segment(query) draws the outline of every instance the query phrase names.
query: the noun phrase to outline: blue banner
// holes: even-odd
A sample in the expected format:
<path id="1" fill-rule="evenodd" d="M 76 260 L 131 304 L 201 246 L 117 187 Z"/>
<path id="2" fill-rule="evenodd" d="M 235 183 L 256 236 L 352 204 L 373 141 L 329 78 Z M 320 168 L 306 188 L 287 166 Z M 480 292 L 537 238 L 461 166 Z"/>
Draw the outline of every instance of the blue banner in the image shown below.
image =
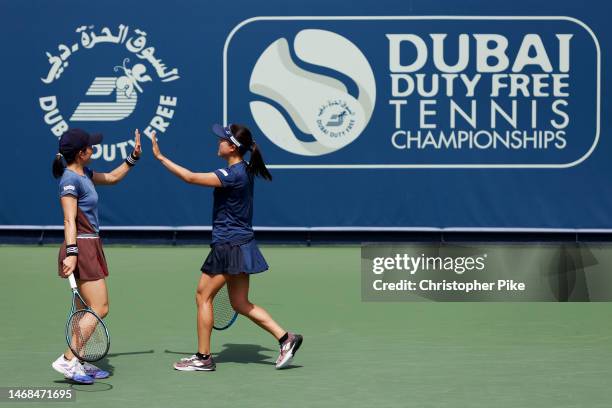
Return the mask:
<path id="1" fill-rule="evenodd" d="M 0 102 L 5 140 L 0 225 L 62 225 L 56 183 L 50 170 L 59 137 L 66 128 L 77 127 L 104 134 L 103 144 L 95 147 L 92 168 L 100 172 L 112 170 L 132 151 L 134 128 L 148 136 L 156 130 L 164 154 L 194 171 L 211 171 L 225 165 L 216 155 L 216 139 L 209 129 L 214 122 L 241 123 L 251 128 L 275 179 L 271 183 L 260 180 L 256 184 L 254 225 L 267 227 L 546 229 L 612 230 L 612 173 L 609 108 L 604 91 L 609 80 L 605 75 L 612 30 L 606 20 L 611 7 L 601 2 L 580 5 L 567 1 L 528 2 L 523 0 L 497 5 L 484 1 L 398 4 L 311 1 L 302 3 L 205 2 L 188 0 L 171 3 L 107 1 L 103 3 L 6 1 L 1 4 L 4 94 Z M 149 141 L 145 137 L 143 158 L 120 185 L 99 188 L 101 226 L 211 226 L 212 190 L 182 183 L 151 158 Z"/>

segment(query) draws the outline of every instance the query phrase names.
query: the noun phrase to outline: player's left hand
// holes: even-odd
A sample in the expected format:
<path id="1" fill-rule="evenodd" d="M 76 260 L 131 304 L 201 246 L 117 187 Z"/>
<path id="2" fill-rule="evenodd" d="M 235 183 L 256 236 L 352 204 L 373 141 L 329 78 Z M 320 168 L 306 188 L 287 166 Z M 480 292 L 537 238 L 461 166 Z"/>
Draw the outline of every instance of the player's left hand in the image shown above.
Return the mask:
<path id="1" fill-rule="evenodd" d="M 69 275 L 73 273 L 76 268 L 77 264 L 77 257 L 75 256 L 71 256 L 65 258 L 62 263 L 62 271 L 61 276 L 66 279 Z"/>
<path id="2" fill-rule="evenodd" d="M 136 129 L 135 132 L 135 144 L 133 154 L 138 158 L 139 158 L 142 152 L 142 148 L 140 138 L 140 134 L 138 129 Z"/>

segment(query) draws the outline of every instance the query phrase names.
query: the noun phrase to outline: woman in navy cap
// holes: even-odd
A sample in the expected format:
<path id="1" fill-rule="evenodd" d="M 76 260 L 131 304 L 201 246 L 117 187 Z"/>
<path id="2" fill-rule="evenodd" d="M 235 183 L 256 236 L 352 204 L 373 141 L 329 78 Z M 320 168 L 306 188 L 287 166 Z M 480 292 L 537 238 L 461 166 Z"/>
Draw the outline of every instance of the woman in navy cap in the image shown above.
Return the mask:
<path id="1" fill-rule="evenodd" d="M 254 177 L 258 176 L 270 181 L 272 177 L 265 165 L 260 149 L 256 145 L 248 128 L 234 123 L 226 127 L 214 124 L 213 131 L 219 139 L 217 155 L 227 160 L 227 166 L 208 173 L 195 173 L 176 164 L 167 158 L 161 153 L 154 134 L 151 139 L 153 144 L 153 154 L 168 170 L 186 182 L 203 186 L 214 187 L 212 243 L 210 252 L 201 268 L 202 273 L 196 292 L 197 314 L 198 352 L 192 356 L 176 362 L 173 368 L 183 371 L 212 371 L 216 367 L 210 352 L 210 338 L 213 325 L 213 298 L 226 282 L 231 304 L 235 311 L 245 316 L 274 336 L 280 344 L 280 354 L 276 361 L 276 368 L 282 368 L 287 366 L 302 343 L 303 336 L 286 331 L 275 322 L 266 310 L 250 302 L 248 296 L 250 275 L 266 271 L 268 266 L 255 241 L 252 226 Z M 246 162 L 243 156 L 250 151 L 250 161 Z"/>
<path id="2" fill-rule="evenodd" d="M 94 184 L 115 184 L 122 180 L 141 155 L 140 134 L 135 130 L 135 146 L 133 151 L 122 164 L 109 173 L 97 173 L 88 168 L 93 151 L 92 146 L 99 144 L 102 140 L 102 134 L 90 134 L 80 129 L 71 129 L 64 132 L 59 141 L 59 150 L 53 162 L 52 171 L 55 178 L 59 178 L 59 195 L 64 217 L 64 242 L 60 249 L 58 260 L 58 272 L 61 277 L 66 278 L 74 274 L 80 292 L 89 306 L 103 319 L 108 313 L 108 299 L 105 278 L 109 275 L 105 257 L 99 236 L 98 209 L 98 197 Z M 63 374 L 67 378 L 79 383 L 90 384 L 96 379 L 109 377 L 109 373 L 89 363 L 81 363 L 68 348 L 52 365 L 55 370 Z"/>

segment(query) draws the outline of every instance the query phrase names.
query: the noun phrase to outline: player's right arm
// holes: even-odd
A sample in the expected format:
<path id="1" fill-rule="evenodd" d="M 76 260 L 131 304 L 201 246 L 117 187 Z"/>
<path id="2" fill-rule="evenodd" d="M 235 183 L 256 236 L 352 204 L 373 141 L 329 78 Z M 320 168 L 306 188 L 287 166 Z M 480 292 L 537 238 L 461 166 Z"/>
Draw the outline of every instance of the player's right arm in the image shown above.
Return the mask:
<path id="1" fill-rule="evenodd" d="M 64 236 L 66 245 L 76 244 L 77 229 L 76 228 L 77 202 L 77 198 L 71 195 L 63 195 L 60 200 L 64 218 Z M 67 277 L 74 272 L 77 264 L 77 256 L 68 256 L 63 260 L 62 271 L 63 277 Z"/>
<path id="2" fill-rule="evenodd" d="M 187 183 L 211 187 L 222 187 L 222 184 L 218 176 L 214 172 L 202 173 L 195 173 L 175 163 L 163 155 L 161 152 L 155 136 L 155 132 L 153 132 L 151 137 L 153 154 L 155 158 L 161 162 L 169 171 Z"/>

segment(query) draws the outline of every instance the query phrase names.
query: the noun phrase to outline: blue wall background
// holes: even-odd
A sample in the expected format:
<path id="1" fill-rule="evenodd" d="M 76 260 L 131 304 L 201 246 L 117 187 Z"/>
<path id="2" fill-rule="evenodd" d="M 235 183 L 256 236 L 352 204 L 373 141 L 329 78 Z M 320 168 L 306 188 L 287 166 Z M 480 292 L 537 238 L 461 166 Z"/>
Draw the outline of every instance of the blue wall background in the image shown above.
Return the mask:
<path id="1" fill-rule="evenodd" d="M 0 49 L 4 52 L 0 104 L 3 147 L 0 206 L 0 225 L 61 225 L 62 221 L 57 195 L 57 182 L 51 177 L 50 164 L 57 150 L 57 140 L 44 120 L 38 97 L 57 94 L 61 113 L 66 117 L 73 111 L 94 75 L 112 74 L 111 68 L 124 58 L 110 43 L 73 55 L 61 79 L 49 86 L 41 82 L 50 68 L 45 52 L 58 53 L 57 46 L 78 41 L 77 26 L 86 25 L 115 29 L 120 23 L 144 30 L 157 55 L 170 67 L 178 67 L 181 79 L 163 84 L 158 78 L 147 84 L 134 113 L 119 123 L 79 123 L 89 131 L 102 131 L 107 142 L 114 143 L 130 139 L 134 128 L 144 129 L 155 112 L 158 94 L 178 96 L 178 106 L 168 130 L 159 136 L 164 154 L 192 170 L 211 171 L 225 165 L 216 155 L 216 138 L 210 134 L 210 125 L 223 120 L 223 48 L 227 36 L 240 21 L 257 16 L 301 16 L 361 15 L 365 16 L 474 15 L 570 16 L 585 22 L 597 36 L 601 50 L 601 131 L 598 145 L 589 158 L 573 168 L 542 169 L 273 169 L 274 182 L 257 182 L 254 225 L 272 227 L 443 227 L 504 228 L 612 228 L 612 175 L 610 106 L 605 94 L 609 88 L 610 6 L 604 2 L 547 1 L 537 2 L 521 0 L 510 2 L 470 1 L 353 2 L 339 1 L 280 2 L 158 1 L 51 2 L 4 0 L 0 3 Z M 251 35 L 236 36 L 235 48 L 229 51 L 231 105 L 229 120 L 244 123 L 253 129 L 268 163 L 372 163 L 372 157 L 397 163 L 398 153 L 387 149 L 391 129 L 388 104 L 388 71 L 383 71 L 389 54 L 359 28 L 342 23 L 308 24 L 300 23 L 271 26 L 253 26 Z M 289 154 L 269 142 L 259 131 L 248 110 L 248 101 L 255 99 L 248 89 L 248 77 L 255 58 L 280 33 L 291 38 L 301 27 L 325 28 L 343 34 L 360 47 L 370 61 L 377 80 L 377 106 L 372 120 L 359 139 L 343 150 L 311 160 Z M 144 157 L 121 185 L 99 188 L 101 226 L 211 226 L 212 190 L 182 183 L 151 158 L 149 141 L 144 141 Z M 593 115 L 593 72 L 578 63 L 571 85 L 580 94 L 571 99 L 573 124 Z M 593 44 L 573 48 L 572 61 L 593 60 Z M 575 126 L 571 134 L 581 150 L 594 130 Z M 108 171 L 120 163 L 97 160 L 90 166 L 96 171 Z M 555 27 L 547 28 L 534 23 L 520 30 L 555 32 Z M 436 157 L 406 155 L 408 162 L 426 162 Z M 497 24 L 478 26 L 478 32 L 494 32 Z M 577 44 L 589 44 L 579 42 L 585 33 L 576 28 Z M 379 133 L 382 141 L 379 151 L 373 141 Z M 449 26 L 448 32 L 460 32 L 463 27 Z M 384 23 L 371 29 L 384 34 Z M 401 28 L 396 21 L 387 27 L 395 31 Z M 491 162 L 503 162 L 504 156 L 494 156 Z M 499 26 L 505 35 L 511 28 Z M 526 154 L 525 163 L 533 158 Z"/>

